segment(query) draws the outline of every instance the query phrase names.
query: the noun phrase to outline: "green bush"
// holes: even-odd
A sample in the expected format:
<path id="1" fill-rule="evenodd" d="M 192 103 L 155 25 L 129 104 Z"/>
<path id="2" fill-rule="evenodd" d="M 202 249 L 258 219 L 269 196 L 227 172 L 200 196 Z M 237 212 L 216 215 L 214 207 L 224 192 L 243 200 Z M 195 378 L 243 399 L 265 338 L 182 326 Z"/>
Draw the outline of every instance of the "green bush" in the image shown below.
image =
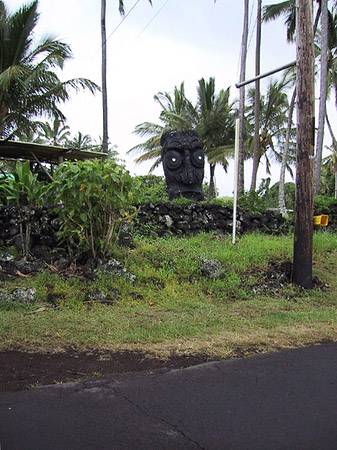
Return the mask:
<path id="1" fill-rule="evenodd" d="M 135 179 L 140 184 L 139 201 L 141 204 L 148 203 L 167 202 L 169 201 L 165 179 L 163 177 L 154 175 L 147 175 L 143 176 L 136 176 Z"/>
<path id="2" fill-rule="evenodd" d="M 226 196 L 228 197 L 218 197 L 209 201 L 205 201 L 205 203 L 218 205 L 221 206 L 233 207 L 233 203 L 234 201 L 233 197 L 232 197 Z"/>
<path id="3" fill-rule="evenodd" d="M 269 189 L 265 196 L 265 202 L 267 208 L 278 208 L 279 183 L 278 181 Z M 284 188 L 285 192 L 285 201 L 287 210 L 294 210 L 295 206 L 295 183 L 289 182 L 285 184 Z"/>
<path id="4" fill-rule="evenodd" d="M 331 207 L 333 206 L 337 206 L 337 200 L 333 197 L 331 197 L 320 195 L 314 199 L 314 209 L 315 213 L 320 214 L 328 214 Z"/>
<path id="5" fill-rule="evenodd" d="M 13 173 L 0 179 L 0 190 L 3 201 L 8 205 L 14 205 L 18 207 L 22 207 L 27 206 L 32 208 L 43 204 L 47 190 L 46 185 L 38 180 L 37 174 L 33 174 L 30 169 L 30 164 L 28 160 L 26 163 L 17 162 Z"/>
<path id="6" fill-rule="evenodd" d="M 123 166 L 119 165 L 113 160 L 95 160 L 61 164 L 54 173 L 55 181 L 51 184 L 51 188 L 54 192 L 60 204 L 58 211 L 60 225 L 59 238 L 63 241 L 76 245 L 85 250 L 89 250 L 93 257 L 110 255 L 123 219 L 131 220 L 132 215 L 137 210 L 134 206 L 138 201 L 139 184 L 130 175 Z"/>
<path id="7" fill-rule="evenodd" d="M 254 191 L 246 194 L 238 198 L 238 207 L 245 211 L 245 212 L 253 214 L 261 214 L 267 210 L 266 205 L 265 198 L 264 196 L 260 196 L 258 192 Z"/>

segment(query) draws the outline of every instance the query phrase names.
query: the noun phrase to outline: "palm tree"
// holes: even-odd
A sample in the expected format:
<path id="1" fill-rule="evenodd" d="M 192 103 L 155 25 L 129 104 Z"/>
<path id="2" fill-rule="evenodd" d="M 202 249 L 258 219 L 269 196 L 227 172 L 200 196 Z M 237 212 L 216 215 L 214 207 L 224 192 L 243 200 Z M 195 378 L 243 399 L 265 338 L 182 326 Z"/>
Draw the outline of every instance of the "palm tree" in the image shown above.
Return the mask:
<path id="1" fill-rule="evenodd" d="M 329 64 L 329 51 L 332 47 L 331 43 L 334 41 L 335 46 L 336 26 L 333 25 L 334 19 L 332 15 L 328 10 L 328 0 L 319 0 L 314 27 L 314 34 L 316 34 L 319 17 L 321 17 L 320 46 L 321 63 L 320 78 L 320 99 L 319 108 L 318 127 L 316 143 L 315 169 L 314 180 L 314 189 L 315 195 L 318 195 L 320 184 L 320 179 L 322 160 L 322 155 L 326 109 L 327 94 L 328 90 L 329 66 L 331 71 L 333 65 L 331 58 Z M 290 0 L 277 4 L 264 7 L 264 20 L 272 20 L 282 14 L 286 14 L 287 36 L 288 41 L 293 40 L 296 28 L 296 4 L 295 0 Z M 337 2 L 334 2 L 334 9 L 337 5 Z"/>
<path id="2" fill-rule="evenodd" d="M 323 168 L 328 172 L 332 173 L 334 176 L 334 198 L 337 199 L 337 147 L 333 145 L 330 147 L 325 147 L 331 151 L 331 154 L 324 158 L 323 161 Z"/>
<path id="3" fill-rule="evenodd" d="M 93 145 L 92 139 L 88 134 L 84 134 L 80 132 L 78 132 L 73 138 L 68 140 L 67 145 L 68 146 L 75 149 L 84 150 L 88 150 L 92 149 L 95 145 L 94 143 Z"/>
<path id="4" fill-rule="evenodd" d="M 324 131 L 324 125 L 326 110 L 327 88 L 327 47 L 328 39 L 331 40 L 331 34 L 336 34 L 330 24 L 329 31 L 327 26 L 328 20 L 331 22 L 330 14 L 327 9 L 327 0 L 319 1 L 313 29 L 314 35 L 316 34 L 319 19 L 322 11 L 322 17 L 321 22 L 322 26 L 321 55 L 320 100 L 319 115 L 319 122 L 316 147 L 315 193 L 317 194 L 319 189 L 319 184 L 321 163 Z M 263 12 L 263 21 L 273 20 L 281 15 L 285 15 L 285 22 L 287 29 L 287 41 L 291 43 L 294 39 L 296 28 L 296 0 L 288 0 L 277 4 L 265 6 Z M 279 207 L 283 215 L 287 215 L 286 211 L 284 192 L 284 180 L 287 152 L 290 142 L 286 140 L 284 148 L 284 152 L 281 170 L 279 196 Z M 295 86 L 290 105 L 288 120 L 288 131 L 287 135 L 290 136 L 290 129 L 292 122 L 292 117 L 295 104 L 296 94 L 296 86 Z"/>
<path id="5" fill-rule="evenodd" d="M 158 124 L 149 122 L 143 122 L 135 127 L 134 133 L 141 137 L 146 137 L 147 141 L 138 144 L 126 153 L 140 153 L 140 156 L 136 158 L 135 162 L 138 163 L 154 159 L 155 161 L 150 169 L 150 173 L 161 164 L 161 146 L 160 142 L 162 134 L 168 130 L 182 131 L 195 128 L 196 122 L 195 118 L 196 114 L 195 108 L 185 95 L 185 91 L 184 82 L 182 82 L 179 88 L 175 87 L 173 93 L 165 92 L 159 92 L 154 97 L 155 102 L 160 105 L 161 109 L 159 118 L 162 124 Z"/>
<path id="6" fill-rule="evenodd" d="M 285 1 L 271 5 L 266 5 L 263 9 L 263 21 L 267 22 L 275 19 L 282 15 L 285 16 L 285 23 L 287 31 L 287 42 L 293 42 L 296 29 L 296 0 L 287 0 Z"/>
<path id="7" fill-rule="evenodd" d="M 270 80 L 266 95 L 260 97 L 260 118 L 259 141 L 258 153 L 254 155 L 251 187 L 256 185 L 257 172 L 262 156 L 266 157 L 267 171 L 269 174 L 270 168 L 270 164 L 268 155 L 268 151 L 271 150 L 273 155 L 280 161 L 280 154 L 276 151 L 275 139 L 281 141 L 281 137 L 285 135 L 285 125 L 287 121 L 287 111 L 289 107 L 288 98 L 285 89 L 289 82 L 289 78 L 284 78 L 279 81 Z M 247 111 L 249 119 L 253 122 L 255 115 L 255 105 L 256 97 L 254 87 L 248 90 L 248 103 L 250 106 Z"/>
<path id="8" fill-rule="evenodd" d="M 32 122 L 36 117 L 44 114 L 64 120 L 64 116 L 59 108 L 59 104 L 70 99 L 70 91 L 86 88 L 94 93 L 99 87 L 89 80 L 81 78 L 72 79 L 65 82 L 60 81 L 54 69 L 58 68 L 62 69 L 64 64 L 72 55 L 69 46 L 49 36 L 45 37 L 35 47 L 33 34 L 39 18 L 37 10 L 39 0 L 33 0 L 29 5 L 23 6 L 11 15 L 7 12 L 4 1 L 0 1 L 0 137 L 10 137 L 17 131 L 27 130 L 32 127 Z"/>
<path id="9" fill-rule="evenodd" d="M 204 79 L 199 80 L 198 91 L 198 97 L 196 109 L 198 120 L 195 127 L 204 145 L 204 151 L 208 159 L 210 167 L 210 178 L 208 196 L 209 200 L 216 196 L 214 177 L 216 164 L 220 162 L 226 171 L 228 164 L 227 157 L 233 154 L 234 136 L 235 138 L 234 125 L 234 116 L 233 103 L 229 103 L 230 89 L 220 91 L 218 95 L 215 94 L 215 79 L 211 77 L 207 83 Z"/>
<path id="10" fill-rule="evenodd" d="M 320 90 L 319 113 L 315 160 L 314 183 L 314 195 L 318 196 L 320 185 L 321 171 L 323 146 L 324 130 L 326 111 L 326 106 L 328 86 L 328 11 L 327 0 L 320 0 L 321 16 L 321 59 L 320 82 Z"/>
<path id="11" fill-rule="evenodd" d="M 323 159 L 323 166 L 326 170 L 330 170 L 330 172 L 334 174 L 335 180 L 335 199 L 337 199 L 337 141 L 332 129 L 328 116 L 327 114 L 326 116 L 326 120 L 331 137 L 332 141 L 332 143 L 330 147 L 326 147 L 333 153 Z"/>
<path id="12" fill-rule="evenodd" d="M 65 145 L 68 143 L 68 139 L 70 135 L 70 130 L 69 126 L 64 123 L 61 119 L 55 118 L 51 124 L 48 122 L 39 122 L 37 126 L 41 129 L 38 132 L 38 138 L 45 143 L 56 146 L 59 145 Z"/>

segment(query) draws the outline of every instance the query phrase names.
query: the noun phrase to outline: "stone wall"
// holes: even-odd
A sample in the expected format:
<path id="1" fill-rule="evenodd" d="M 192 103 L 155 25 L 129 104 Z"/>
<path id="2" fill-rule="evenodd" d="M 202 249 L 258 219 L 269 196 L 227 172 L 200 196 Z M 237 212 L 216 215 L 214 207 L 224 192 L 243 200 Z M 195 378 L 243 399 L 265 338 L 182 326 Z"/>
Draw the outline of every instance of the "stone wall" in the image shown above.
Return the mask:
<path id="1" fill-rule="evenodd" d="M 144 234 L 154 233 L 163 236 L 169 233 L 178 235 L 187 234 L 195 234 L 201 231 L 207 232 L 214 231 L 223 234 L 232 233 L 232 223 L 233 211 L 232 207 L 224 207 L 212 204 L 194 203 L 187 205 L 169 203 L 148 203 L 141 206 L 138 215 L 135 229 Z M 0 247 L 14 245 L 21 248 L 20 223 L 24 224 L 29 220 L 31 224 L 31 241 L 32 253 L 38 255 L 43 253 L 49 249 L 55 249 L 58 245 L 57 232 L 59 228 L 57 217 L 53 209 L 44 207 L 32 210 L 26 209 L 19 210 L 12 206 L 1 206 L 0 211 Z M 255 231 L 277 234 L 289 231 L 291 224 L 283 219 L 279 213 L 270 210 L 263 214 L 250 214 L 238 209 L 237 220 L 237 233 L 245 233 Z M 330 211 L 324 212 L 329 214 L 329 225 L 327 229 L 331 231 L 337 231 L 337 206 L 333 206 Z"/>
<path id="2" fill-rule="evenodd" d="M 20 225 L 22 225 L 23 231 L 25 232 L 26 223 L 31 223 L 31 247 L 35 248 L 36 252 L 55 248 L 58 244 L 57 232 L 59 228 L 59 224 L 56 215 L 51 208 L 44 207 L 32 209 L 24 208 L 19 209 L 13 206 L 2 206 L 0 209 L 0 246 L 8 246 L 13 245 L 19 248 L 21 247 Z"/>
<path id="3" fill-rule="evenodd" d="M 149 203 L 141 206 L 138 216 L 138 221 L 137 230 L 146 232 L 147 228 L 151 232 L 156 232 L 160 237 L 170 232 L 174 234 L 194 234 L 202 231 L 206 232 L 213 231 L 219 232 L 220 234 L 231 233 L 233 224 L 233 208 L 210 204 L 193 203 L 188 205 L 183 205 L 175 203 Z M 260 231 L 266 233 L 281 233 L 289 230 L 289 225 L 278 212 L 269 211 L 262 215 L 258 214 L 248 214 L 241 210 L 238 210 L 237 219 L 237 231 L 241 233 L 256 231 Z"/>

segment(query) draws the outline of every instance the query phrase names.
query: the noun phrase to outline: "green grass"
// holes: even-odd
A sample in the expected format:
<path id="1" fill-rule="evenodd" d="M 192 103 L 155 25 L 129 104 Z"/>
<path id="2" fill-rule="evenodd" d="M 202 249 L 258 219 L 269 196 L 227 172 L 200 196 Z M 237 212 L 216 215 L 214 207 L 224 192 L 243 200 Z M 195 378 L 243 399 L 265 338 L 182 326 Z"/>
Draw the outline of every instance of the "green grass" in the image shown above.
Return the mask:
<path id="1" fill-rule="evenodd" d="M 93 282 L 73 277 L 64 280 L 59 274 L 42 273 L 37 276 L 4 283 L 3 289 L 10 290 L 19 285 L 36 287 L 37 293 L 36 305 L 25 306 L 4 302 L 0 302 L 0 349 L 59 350 L 68 347 L 110 349 L 137 348 L 164 355 L 168 352 L 205 352 L 222 356 L 228 356 L 251 349 L 262 351 L 309 344 L 328 339 L 337 341 L 337 279 L 336 275 L 337 235 L 326 232 L 318 232 L 314 237 L 314 273 L 321 281 L 322 288 L 305 291 L 288 284 L 274 288 L 266 285 L 265 274 L 271 262 L 291 261 L 293 241 L 291 236 L 274 237 L 257 234 L 242 236 L 234 247 L 229 237 L 219 238 L 213 235 L 203 234 L 188 238 L 138 239 L 134 250 L 116 249 L 116 257 L 123 260 L 128 270 L 136 275 L 136 282 L 132 284 L 122 278 L 106 275 Z M 119 297 L 112 306 L 85 301 L 85 293 L 96 288 L 110 294 L 114 290 L 119 291 Z M 219 259 L 223 270 L 220 278 L 213 280 L 201 275 L 201 258 Z"/>

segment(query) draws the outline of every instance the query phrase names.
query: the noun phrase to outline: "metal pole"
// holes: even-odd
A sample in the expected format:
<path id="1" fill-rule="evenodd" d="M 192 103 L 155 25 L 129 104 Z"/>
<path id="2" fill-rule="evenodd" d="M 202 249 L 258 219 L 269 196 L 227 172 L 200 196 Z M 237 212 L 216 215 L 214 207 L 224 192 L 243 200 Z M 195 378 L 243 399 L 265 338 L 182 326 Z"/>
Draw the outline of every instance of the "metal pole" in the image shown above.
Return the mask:
<path id="1" fill-rule="evenodd" d="M 249 80 L 248 80 L 235 84 L 236 87 L 239 88 L 246 85 L 263 78 L 273 74 L 291 67 L 296 65 L 296 61 L 294 61 L 292 62 L 287 64 L 271 71 L 265 73 L 257 76 Z"/>
<path id="2" fill-rule="evenodd" d="M 236 230 L 237 208 L 238 186 L 238 181 L 239 157 L 238 159 L 239 153 L 239 133 L 240 119 L 238 118 L 236 119 L 235 136 L 235 164 L 234 185 L 234 189 L 233 212 L 233 224 L 232 239 L 232 243 L 235 244 L 236 240 Z"/>

